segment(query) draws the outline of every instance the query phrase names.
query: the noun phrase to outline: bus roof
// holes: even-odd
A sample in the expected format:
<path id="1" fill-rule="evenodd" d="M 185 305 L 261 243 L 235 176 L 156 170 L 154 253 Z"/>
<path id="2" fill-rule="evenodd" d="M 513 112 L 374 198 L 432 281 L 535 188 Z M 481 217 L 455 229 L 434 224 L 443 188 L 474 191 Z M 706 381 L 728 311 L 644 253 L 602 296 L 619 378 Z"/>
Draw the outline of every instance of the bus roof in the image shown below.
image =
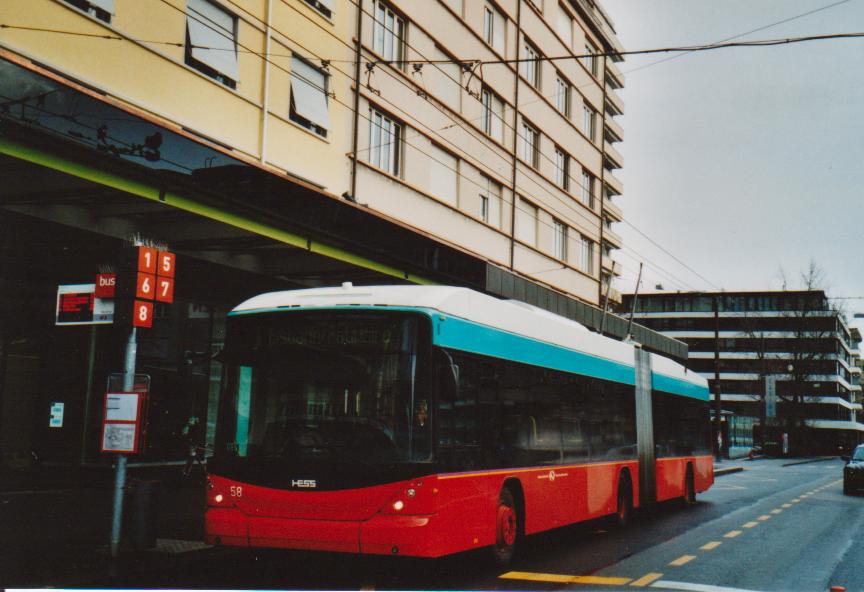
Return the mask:
<path id="1" fill-rule="evenodd" d="M 513 300 L 502 300 L 467 288 L 446 286 L 356 286 L 345 284 L 339 287 L 283 291 L 268 293 L 253 297 L 237 306 L 233 312 L 238 313 L 266 312 L 286 308 L 386 307 L 385 306 L 433 310 L 496 330 L 502 331 L 601 358 L 632 367 L 634 363 L 634 346 L 590 331 L 579 323 L 531 305 Z M 652 353 L 652 369 L 654 373 L 690 383 L 705 390 L 707 397 L 707 382 L 701 376 L 670 359 Z"/>

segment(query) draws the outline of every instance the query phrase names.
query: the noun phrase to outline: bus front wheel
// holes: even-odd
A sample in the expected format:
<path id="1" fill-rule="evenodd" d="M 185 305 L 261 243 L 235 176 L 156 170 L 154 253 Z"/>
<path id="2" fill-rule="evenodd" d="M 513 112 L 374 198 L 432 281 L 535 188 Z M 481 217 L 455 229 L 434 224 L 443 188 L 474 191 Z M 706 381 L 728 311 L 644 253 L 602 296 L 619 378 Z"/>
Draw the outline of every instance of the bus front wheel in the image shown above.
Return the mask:
<path id="1" fill-rule="evenodd" d="M 501 490 L 496 507 L 495 520 L 495 543 L 493 547 L 493 558 L 498 565 L 507 565 L 512 561 L 519 537 L 519 527 L 520 521 L 517 508 L 512 494 L 509 488 L 505 487 Z"/>

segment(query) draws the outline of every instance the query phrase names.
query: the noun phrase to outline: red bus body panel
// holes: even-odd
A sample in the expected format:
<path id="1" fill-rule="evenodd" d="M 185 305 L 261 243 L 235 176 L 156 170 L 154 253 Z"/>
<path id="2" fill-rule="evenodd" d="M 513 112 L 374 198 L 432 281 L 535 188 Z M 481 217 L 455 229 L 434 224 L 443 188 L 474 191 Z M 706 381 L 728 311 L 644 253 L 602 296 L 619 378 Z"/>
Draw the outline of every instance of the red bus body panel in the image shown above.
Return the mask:
<path id="1" fill-rule="evenodd" d="M 505 482 L 517 480 L 524 497 L 525 533 L 530 534 L 614 513 L 616 509 L 618 480 L 622 471 L 628 471 L 633 488 L 633 506 L 639 506 L 638 461 L 629 461 L 444 474 L 365 488 L 327 492 L 268 489 L 212 476 L 205 519 L 207 543 L 228 545 L 436 557 L 494 544 L 494 518 L 497 498 Z M 713 458 L 709 456 L 656 459 L 657 501 L 684 496 L 687 465 L 692 464 L 696 492 L 706 491 L 713 482 Z M 392 506 L 397 499 L 404 502 L 404 510 L 396 512 Z M 229 493 L 239 485 L 242 489 L 239 497 Z M 409 487 L 416 491 L 414 499 L 405 495 Z M 215 502 L 215 495 L 223 495 L 220 503 Z"/>
<path id="2" fill-rule="evenodd" d="M 705 491 L 714 483 L 713 470 L 713 456 L 701 456 L 699 457 L 684 457 L 662 458 L 656 460 L 656 498 L 658 502 L 685 496 L 686 476 L 687 465 L 691 464 L 693 468 L 695 493 Z"/>

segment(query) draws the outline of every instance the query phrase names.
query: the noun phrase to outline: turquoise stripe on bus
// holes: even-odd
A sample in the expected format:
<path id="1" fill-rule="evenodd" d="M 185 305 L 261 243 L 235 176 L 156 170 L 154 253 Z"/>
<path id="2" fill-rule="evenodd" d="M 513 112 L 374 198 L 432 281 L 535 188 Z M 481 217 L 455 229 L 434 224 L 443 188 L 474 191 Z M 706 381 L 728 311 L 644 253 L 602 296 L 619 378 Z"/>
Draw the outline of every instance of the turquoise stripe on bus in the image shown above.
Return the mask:
<path id="1" fill-rule="evenodd" d="M 631 385 L 635 385 L 635 372 L 633 367 L 620 363 L 518 335 L 455 317 L 439 314 L 433 317 L 433 343 L 440 346 L 483 355 L 574 373 Z"/>
<path id="2" fill-rule="evenodd" d="M 442 347 L 519 362 L 562 371 L 571 372 L 630 385 L 635 385 L 635 370 L 632 366 L 511 333 L 460 318 L 446 315 L 434 309 L 405 306 L 332 305 L 328 306 L 304 306 L 265 308 L 229 312 L 229 316 L 238 316 L 267 313 L 318 310 L 361 310 L 415 312 L 429 317 L 433 324 L 433 343 Z M 703 400 L 709 400 L 708 388 L 685 381 L 652 372 L 653 389 Z"/>
<path id="3" fill-rule="evenodd" d="M 685 396 L 707 401 L 710 397 L 707 387 L 696 384 L 676 378 L 656 373 L 652 373 L 652 389 L 656 390 Z"/>

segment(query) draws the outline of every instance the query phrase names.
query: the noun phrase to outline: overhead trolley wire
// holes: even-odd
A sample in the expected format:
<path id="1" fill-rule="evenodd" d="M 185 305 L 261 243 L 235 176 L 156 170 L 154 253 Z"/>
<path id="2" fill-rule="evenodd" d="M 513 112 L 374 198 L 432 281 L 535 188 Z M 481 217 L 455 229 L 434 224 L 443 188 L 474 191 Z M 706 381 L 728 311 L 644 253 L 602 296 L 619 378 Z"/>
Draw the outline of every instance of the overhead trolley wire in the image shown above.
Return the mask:
<path id="1" fill-rule="evenodd" d="M 840 0 L 830 4 L 770 23 L 715 42 L 720 43 L 729 42 L 742 37 L 805 17 L 849 2 L 852 0 Z M 651 63 L 628 70 L 623 74 L 628 74 L 649 68 L 659 64 L 677 59 L 693 53 L 692 51 L 686 51 L 676 55 L 666 57 Z"/>
<path id="2" fill-rule="evenodd" d="M 232 38 L 232 41 L 235 41 L 243 50 L 256 55 L 260 57 L 272 65 L 273 65 L 287 74 L 295 76 L 302 78 L 302 76 L 298 76 L 297 73 L 292 74 L 291 72 L 269 60 L 266 54 L 252 50 L 248 50 L 241 44 Z M 460 176 L 467 179 L 468 178 L 464 176 L 459 174 L 458 170 L 454 170 L 445 163 L 439 161 L 418 147 L 412 144 L 403 138 L 402 142 L 406 142 L 409 145 L 416 149 L 427 157 L 433 160 L 455 172 Z M 184 10 L 170 3 L 165 0 L 159 0 L 167 5 L 176 10 L 185 14 L 189 17 L 195 20 L 204 24 L 197 16 L 189 14 Z M 455 121 L 451 115 L 441 110 L 434 102 L 430 102 L 431 105 L 440 111 L 454 123 L 463 129 L 467 132 L 472 133 L 473 130 L 469 130 L 463 127 L 459 122 Z M 598 223 L 598 220 L 591 219 L 578 208 L 573 208 L 576 214 L 581 215 L 584 219 L 588 220 L 592 227 L 592 230 Z M 545 191 L 549 195 L 557 200 L 561 199 L 559 197 L 551 193 L 536 180 L 529 176 L 528 178 L 532 180 L 533 183 Z M 501 123 L 511 130 L 515 133 L 517 137 L 525 139 L 521 135 L 509 122 L 505 121 L 501 117 Z M 123 40 L 125 39 L 121 37 L 101 35 L 85 34 L 80 34 L 83 36 L 92 36 L 101 38 Z M 18 27 L 27 30 L 36 30 L 46 32 L 57 32 L 62 33 L 63 31 L 56 30 L 50 29 L 42 29 L 34 27 Z M 329 95 L 333 98 L 336 103 L 352 111 L 353 111 L 353 108 L 345 104 L 340 101 L 332 94 Z M 434 133 L 443 140 L 449 144 L 453 145 L 453 143 L 445 138 L 442 137 L 433 130 L 427 126 L 419 122 L 416 123 L 423 125 L 431 132 Z M 271 29 L 275 31 L 293 43 L 297 43 L 291 37 L 278 30 L 271 27 Z M 228 0 L 233 5 L 240 9 L 249 14 L 258 20 L 263 23 L 262 21 L 235 3 Z M 547 204 L 543 204 L 547 207 L 544 209 L 550 209 L 559 215 L 563 214 L 555 208 Z M 540 153 L 540 156 L 546 160 L 555 164 L 553 160 L 548 156 L 546 154 Z M 457 81 L 448 75 L 450 74 L 442 70 L 442 72 L 461 87 L 461 81 Z M 354 77 L 334 67 L 334 69 L 338 71 L 350 79 L 353 80 Z M 327 89 L 320 89 L 314 82 L 310 81 L 306 81 L 306 82 L 319 89 L 323 92 L 327 92 Z M 350 48 L 353 49 L 351 46 L 328 31 L 332 36 Z M 581 187 L 581 183 L 577 180 L 571 177 L 571 179 L 577 187 Z M 513 189 L 519 193 L 525 190 L 517 185 Z M 485 187 L 475 182 L 474 183 L 472 179 L 468 179 L 471 182 L 476 185 L 481 189 L 486 189 Z M 162 42 L 164 43 L 178 46 L 182 46 L 184 44 L 169 42 Z M 358 116 L 359 116 L 366 120 L 372 122 L 369 118 L 359 113 L 358 112 Z M 370 16 L 373 20 L 376 17 L 367 11 L 363 10 L 363 12 Z M 543 224 L 548 227 L 553 227 L 550 224 L 537 220 L 539 223 Z M 497 178 L 499 174 L 497 171 L 492 171 L 493 175 Z M 387 72 L 390 76 L 399 79 L 399 77 L 389 72 Z M 15 28 L 14 26 L 6 25 L 0 25 L 0 27 L 5 26 L 8 28 Z M 330 63 L 330 60 L 324 60 L 318 56 L 318 59 L 322 59 L 322 62 Z M 520 211 L 528 213 L 532 213 L 522 209 L 517 207 Z M 419 51 L 409 45 L 413 49 L 419 54 L 422 55 Z M 401 84 L 408 85 L 405 82 L 400 80 Z M 481 100 L 477 97 L 473 97 L 479 102 Z M 499 154 L 498 156 L 507 161 L 504 157 Z M 456 62 L 456 60 L 451 60 L 450 63 Z M 300 45 L 303 49 L 307 49 L 301 45 Z M 148 41 L 144 41 L 138 40 L 145 43 Z M 70 32 L 70 34 L 75 34 L 74 32 Z M 223 35 L 227 38 L 229 35 Z M 564 215 L 563 217 L 567 218 L 568 216 Z M 129 38 L 130 41 L 135 39 Z M 291 6 L 287 2 L 286 5 Z M 518 109 L 518 105 L 514 107 Z M 654 266 L 660 268 L 656 264 Z M 692 268 L 687 268 L 692 271 Z M 430 63 L 433 62 L 426 60 Z M 577 227 L 576 230 L 580 230 Z M 640 234 L 645 234 L 640 232 L 639 230 Z M 155 43 L 160 43 L 158 42 L 152 42 Z M 554 97 L 554 95 L 549 95 Z M 393 104 L 388 101 L 388 103 Z M 469 155 L 464 155 L 467 157 Z M 603 221 L 599 221 L 601 223 Z M 635 252 L 635 250 L 631 249 Z M 381 61 L 377 62 L 380 63 Z"/>

